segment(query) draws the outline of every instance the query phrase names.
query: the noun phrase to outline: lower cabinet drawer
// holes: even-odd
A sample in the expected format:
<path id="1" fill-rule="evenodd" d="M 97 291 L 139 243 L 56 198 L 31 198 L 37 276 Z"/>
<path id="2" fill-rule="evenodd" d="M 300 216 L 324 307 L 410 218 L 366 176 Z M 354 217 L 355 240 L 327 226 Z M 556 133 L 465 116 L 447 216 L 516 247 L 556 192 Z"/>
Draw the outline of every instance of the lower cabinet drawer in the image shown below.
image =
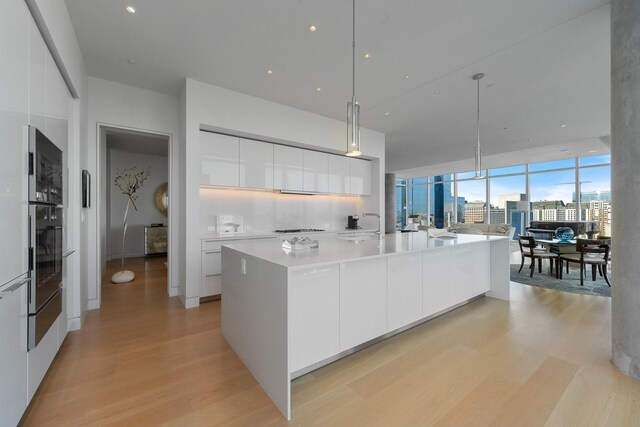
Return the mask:
<path id="1" fill-rule="evenodd" d="M 203 274 L 201 280 L 201 292 L 200 297 L 205 297 L 210 296 L 217 295 L 221 294 L 221 274 Z"/>
<path id="2" fill-rule="evenodd" d="M 217 274 L 221 274 L 221 252 L 215 252 L 203 251 L 201 255 L 201 271 L 203 275 Z"/>

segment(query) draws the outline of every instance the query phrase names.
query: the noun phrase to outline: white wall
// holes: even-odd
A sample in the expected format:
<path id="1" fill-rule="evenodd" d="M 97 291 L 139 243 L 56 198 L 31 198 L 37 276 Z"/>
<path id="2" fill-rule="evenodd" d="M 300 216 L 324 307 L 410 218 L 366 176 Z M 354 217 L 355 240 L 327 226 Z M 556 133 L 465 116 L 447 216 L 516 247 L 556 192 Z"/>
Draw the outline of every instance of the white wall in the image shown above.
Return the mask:
<path id="1" fill-rule="evenodd" d="M 200 213 L 199 167 L 200 161 L 199 133 L 200 129 L 230 133 L 240 136 L 337 153 L 344 153 L 346 146 L 346 123 L 290 107 L 189 79 L 187 79 L 180 99 L 181 117 L 181 139 L 185 141 L 184 154 L 180 162 L 184 169 L 183 193 L 184 218 L 193 218 Z M 184 264 L 180 279 L 180 297 L 186 307 L 193 307 L 199 305 L 200 281 L 200 228 L 188 223 L 180 237 L 180 251 Z M 383 134 L 366 129 L 361 129 L 361 145 L 364 156 L 372 159 L 372 195 L 361 199 L 366 210 L 384 214 L 384 182 L 385 138 Z"/>
<path id="2" fill-rule="evenodd" d="M 106 143 L 104 135 L 100 136 L 100 129 L 105 126 L 157 133 L 169 136 L 169 169 L 170 185 L 177 189 L 183 188 L 179 175 L 179 147 L 181 143 L 178 138 L 179 124 L 179 106 L 177 97 L 133 87 L 96 78 L 89 77 L 89 101 L 87 146 L 88 156 L 88 167 L 92 175 L 96 177 L 96 188 L 100 195 L 87 217 L 93 245 L 88 246 L 88 271 L 89 308 L 96 308 L 100 307 L 100 289 L 101 275 L 105 265 L 107 256 L 106 239 L 106 196 L 107 192 L 106 171 Z M 168 223 L 169 227 L 169 295 L 173 296 L 178 294 L 178 279 L 179 263 L 178 250 L 173 250 L 173 242 L 179 242 L 180 211 L 176 209 L 169 209 Z"/>
<path id="3" fill-rule="evenodd" d="M 123 217 L 128 199 L 113 183 L 118 170 L 135 166 L 142 169 L 150 167 L 150 175 L 138 193 L 138 198 L 135 203 L 137 210 L 131 206 L 129 210 L 127 234 L 125 242 L 125 257 L 144 256 L 144 227 L 149 226 L 153 223 L 162 223 L 167 225 L 167 216 L 157 208 L 155 200 L 156 193 L 160 186 L 167 182 L 168 176 L 168 158 L 163 156 L 126 152 L 112 149 L 108 149 L 109 162 L 109 172 L 107 182 L 109 187 L 110 199 L 109 208 L 110 222 L 107 250 L 108 258 L 120 258 L 122 246 Z"/>

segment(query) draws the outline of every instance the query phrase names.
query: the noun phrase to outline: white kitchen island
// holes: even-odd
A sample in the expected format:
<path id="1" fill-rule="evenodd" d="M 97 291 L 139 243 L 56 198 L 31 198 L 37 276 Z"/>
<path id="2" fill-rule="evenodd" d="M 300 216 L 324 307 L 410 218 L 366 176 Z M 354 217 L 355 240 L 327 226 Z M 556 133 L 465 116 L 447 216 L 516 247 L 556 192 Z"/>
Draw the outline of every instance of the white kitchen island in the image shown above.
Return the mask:
<path id="1" fill-rule="evenodd" d="M 509 300 L 509 238 L 495 236 L 461 235 L 454 239 L 430 238 L 424 232 L 391 234 L 382 239 L 362 240 L 321 239 L 318 248 L 298 251 L 285 251 L 279 241 L 260 241 L 235 244 L 222 247 L 222 325 L 223 335 L 287 419 L 291 416 L 291 380 L 313 370 L 485 295 Z"/>

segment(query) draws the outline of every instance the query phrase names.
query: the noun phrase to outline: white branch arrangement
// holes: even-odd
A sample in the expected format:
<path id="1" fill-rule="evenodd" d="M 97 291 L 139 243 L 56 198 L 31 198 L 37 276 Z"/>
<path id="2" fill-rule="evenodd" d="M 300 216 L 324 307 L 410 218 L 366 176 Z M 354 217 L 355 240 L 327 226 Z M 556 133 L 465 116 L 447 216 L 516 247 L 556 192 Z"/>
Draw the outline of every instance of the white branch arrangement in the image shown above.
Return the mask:
<path id="1" fill-rule="evenodd" d="M 134 166 L 134 167 L 118 170 L 114 181 L 114 185 L 119 188 L 122 194 L 127 196 L 127 203 L 124 215 L 123 224 L 123 231 L 121 257 L 121 271 L 116 272 L 112 277 L 112 283 L 126 283 L 132 281 L 135 277 L 135 273 L 124 269 L 125 242 L 127 227 L 127 218 L 130 205 L 137 211 L 135 203 L 138 197 L 137 191 L 142 188 L 145 181 L 149 178 L 151 171 L 150 167 L 143 169 Z"/>

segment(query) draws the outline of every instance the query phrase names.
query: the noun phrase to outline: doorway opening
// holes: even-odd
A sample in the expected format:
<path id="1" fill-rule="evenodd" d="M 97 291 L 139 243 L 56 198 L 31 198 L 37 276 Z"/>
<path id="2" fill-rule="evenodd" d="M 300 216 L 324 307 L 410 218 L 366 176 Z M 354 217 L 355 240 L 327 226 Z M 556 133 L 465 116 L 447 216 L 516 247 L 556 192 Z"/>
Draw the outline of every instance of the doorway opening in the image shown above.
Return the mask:
<path id="1" fill-rule="evenodd" d="M 172 218 L 170 204 L 171 184 L 171 134 L 107 125 L 99 125 L 99 161 L 100 167 L 99 206 L 100 241 L 98 255 L 100 269 L 101 285 L 110 284 L 112 275 L 124 269 L 135 273 L 133 281 L 113 286 L 128 286 L 143 283 L 147 286 L 164 287 L 167 295 L 172 295 L 170 275 L 172 250 L 168 233 L 172 226 Z M 138 173 L 145 178 L 131 199 L 126 193 L 127 182 L 136 181 L 130 177 Z M 100 305 L 104 286 L 100 286 Z M 126 234 L 124 218 L 129 204 L 126 220 Z"/>

